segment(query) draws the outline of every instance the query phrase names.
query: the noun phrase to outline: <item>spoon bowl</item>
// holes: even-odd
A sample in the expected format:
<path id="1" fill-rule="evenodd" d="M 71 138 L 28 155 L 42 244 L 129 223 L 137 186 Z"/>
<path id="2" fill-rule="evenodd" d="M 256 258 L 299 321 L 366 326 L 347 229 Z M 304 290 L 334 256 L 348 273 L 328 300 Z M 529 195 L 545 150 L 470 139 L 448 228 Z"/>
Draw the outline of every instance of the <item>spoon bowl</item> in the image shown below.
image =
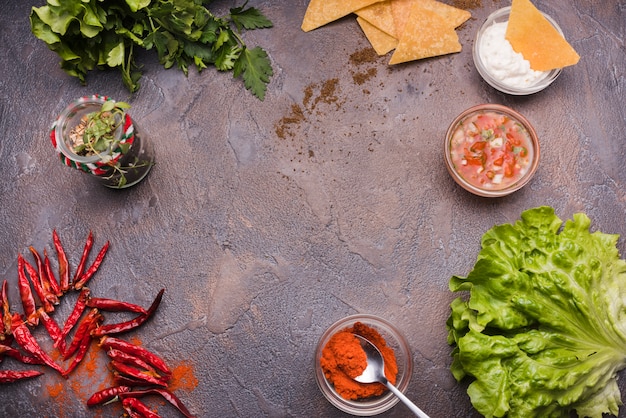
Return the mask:
<path id="1" fill-rule="evenodd" d="M 393 385 L 387 379 L 384 372 L 384 358 L 376 346 L 367 339 L 357 334 L 353 334 L 359 341 L 367 357 L 367 366 L 361 375 L 354 377 L 354 380 L 361 383 L 370 383 L 379 382 L 383 384 L 395 395 L 417 416 L 421 418 L 428 418 L 430 417 L 426 414 L 411 401 L 400 391 Z"/>

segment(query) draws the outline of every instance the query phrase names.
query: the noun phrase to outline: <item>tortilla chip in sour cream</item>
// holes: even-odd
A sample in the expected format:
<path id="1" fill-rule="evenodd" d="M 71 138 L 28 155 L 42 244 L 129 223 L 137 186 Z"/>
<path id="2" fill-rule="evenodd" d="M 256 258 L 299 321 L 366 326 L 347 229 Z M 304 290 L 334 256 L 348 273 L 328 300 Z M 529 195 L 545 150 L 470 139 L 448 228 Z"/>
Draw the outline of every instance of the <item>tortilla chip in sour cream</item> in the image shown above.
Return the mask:
<path id="1" fill-rule="evenodd" d="M 536 7 L 528 0 L 513 0 L 505 37 L 516 52 L 521 53 L 525 59 L 529 61 L 532 69 L 538 71 L 546 71 L 576 64 L 580 57 L 572 47 Z"/>

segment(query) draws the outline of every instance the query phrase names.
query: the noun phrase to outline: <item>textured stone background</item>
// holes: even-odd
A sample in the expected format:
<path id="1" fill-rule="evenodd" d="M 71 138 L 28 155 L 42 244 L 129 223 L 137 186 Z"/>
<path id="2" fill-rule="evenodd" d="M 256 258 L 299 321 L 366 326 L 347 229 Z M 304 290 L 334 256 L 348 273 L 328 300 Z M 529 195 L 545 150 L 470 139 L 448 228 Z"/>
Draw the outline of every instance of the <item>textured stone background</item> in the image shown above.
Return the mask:
<path id="1" fill-rule="evenodd" d="M 202 417 L 344 417 L 322 397 L 313 378 L 313 354 L 318 337 L 332 322 L 356 312 L 377 314 L 399 326 L 411 344 L 415 368 L 407 395 L 433 417 L 476 417 L 464 389 L 450 375 L 445 323 L 453 296 L 447 286 L 451 274 L 467 275 L 475 260 L 481 235 L 494 224 L 514 222 L 524 209 L 551 204 L 563 220 L 582 210 L 592 218 L 593 228 L 626 237 L 626 208 L 625 35 L 626 7 L 622 1 L 539 0 L 534 3 L 557 20 L 582 58 L 578 65 L 566 69 L 549 89 L 529 97 L 507 97 L 484 83 L 473 66 L 471 52 L 474 34 L 488 14 L 510 2 L 483 0 L 459 31 L 463 52 L 389 68 L 386 57 L 360 63 L 353 56 L 369 47 L 353 17 L 309 33 L 299 30 L 307 1 L 252 0 L 276 24 L 274 28 L 244 34 L 248 44 L 266 48 L 275 71 L 264 103 L 256 99 L 229 73 L 190 70 L 188 78 L 176 69 L 163 70 L 152 51 L 138 55 L 144 71 L 139 92 L 129 97 L 117 72 L 92 72 L 85 88 L 60 70 L 57 56 L 31 34 L 28 19 L 30 8 L 44 2 L 0 0 L 0 276 L 12 284 L 10 296 L 17 310 L 16 254 L 28 254 L 28 245 L 52 251 L 52 229 L 57 229 L 75 266 L 88 231 L 94 230 L 97 248 L 110 239 L 111 251 L 90 287 L 95 295 L 148 305 L 160 287 L 168 288 L 155 318 L 133 336 L 174 365 L 188 361 L 198 382 L 194 390 L 176 392 L 192 411 Z M 464 109 L 483 102 L 501 103 L 522 112 L 534 125 L 540 137 L 542 157 L 537 175 L 529 185 L 509 197 L 493 200 L 476 197 L 458 188 L 446 172 L 442 156 L 442 139 L 449 122 Z M 125 191 L 108 190 L 92 183 L 88 177 L 59 164 L 48 139 L 49 125 L 72 99 L 95 92 L 132 103 L 131 114 L 154 146 L 158 162 L 144 183 Z M 0 416 L 46 417 L 120 416 L 117 406 L 88 410 L 84 400 L 107 379 L 104 358 L 94 370 L 81 369 L 67 381 L 52 373 L 0 389 Z M 63 319 L 72 308 L 73 296 L 68 296 L 54 314 Z M 210 7 L 222 11 L 243 2 L 217 1 Z M 383 416 L 408 416 L 401 403 Z M 619 238 L 620 253 L 626 252 L 625 238 Z M 162 407 L 164 417 L 174 412 Z"/>

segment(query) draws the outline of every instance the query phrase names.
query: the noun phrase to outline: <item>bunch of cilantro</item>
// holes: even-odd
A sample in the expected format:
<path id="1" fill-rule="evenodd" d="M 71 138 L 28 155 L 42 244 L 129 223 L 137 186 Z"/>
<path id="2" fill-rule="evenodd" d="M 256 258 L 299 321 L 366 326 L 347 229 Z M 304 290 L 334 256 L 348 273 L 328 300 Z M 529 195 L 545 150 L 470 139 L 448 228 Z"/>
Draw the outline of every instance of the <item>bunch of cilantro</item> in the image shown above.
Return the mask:
<path id="1" fill-rule="evenodd" d="M 155 49 L 162 65 L 167 69 L 175 65 L 187 75 L 189 66 L 193 63 L 199 71 L 211 65 L 221 71 L 232 71 L 235 78 L 242 77 L 246 88 L 262 101 L 265 97 L 266 89 L 273 72 L 267 53 L 260 47 L 248 48 L 240 35 L 243 28 L 247 30 L 272 27 L 272 23 L 257 8 L 243 6 L 231 9 L 227 17 L 216 17 L 204 5 L 207 0 L 47 0 L 47 4 L 39 8 L 33 7 L 30 16 L 31 29 L 34 35 L 60 56 L 62 69 L 71 76 L 76 76 L 84 85 L 87 72 L 96 68 L 120 68 L 124 85 L 133 93 L 138 89 L 141 74 L 134 58 L 134 48 Z"/>
<path id="2" fill-rule="evenodd" d="M 467 277 L 452 276 L 449 287 L 453 291 L 469 291 L 469 297 L 455 299 L 451 305 L 452 311 L 447 323 L 449 343 L 454 347 L 451 371 L 457 380 L 469 379 L 468 393 L 474 408 L 486 417 L 569 417 L 574 410 L 580 417 L 602 417 L 603 413 L 618 414 L 621 398 L 616 380 L 618 371 L 626 367 L 626 262 L 620 258 L 616 245 L 619 236 L 590 231 L 590 219 L 580 212 L 564 224 L 549 206 L 526 210 L 516 223 L 496 226 L 484 234 L 477 262 Z"/>

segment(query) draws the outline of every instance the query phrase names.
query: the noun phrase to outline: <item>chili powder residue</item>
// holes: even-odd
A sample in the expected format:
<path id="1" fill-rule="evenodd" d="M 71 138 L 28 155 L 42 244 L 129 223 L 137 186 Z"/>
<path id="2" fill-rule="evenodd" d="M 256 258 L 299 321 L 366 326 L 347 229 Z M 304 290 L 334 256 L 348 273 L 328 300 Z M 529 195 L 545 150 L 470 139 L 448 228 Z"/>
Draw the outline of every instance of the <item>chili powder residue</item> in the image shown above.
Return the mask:
<path id="1" fill-rule="evenodd" d="M 198 384 L 198 380 L 195 375 L 193 366 L 190 362 L 183 361 L 178 364 L 173 368 L 172 373 L 172 378 L 169 387 L 169 391 L 175 391 L 179 390 L 192 391 L 196 388 Z"/>
<path id="2" fill-rule="evenodd" d="M 367 362 L 365 353 L 358 340 L 353 334 L 361 335 L 373 343 L 379 350 L 383 356 L 385 367 L 385 374 L 390 383 L 395 385 L 398 371 L 397 363 L 394 351 L 386 342 L 377 330 L 358 321 L 352 327 L 348 327 L 334 334 L 323 349 L 320 364 L 328 381 L 333 385 L 336 392 L 345 399 L 354 400 L 378 396 L 384 393 L 387 389 L 382 383 L 371 383 L 367 384 L 356 382 L 353 378 L 360 375 L 366 367 Z"/>

